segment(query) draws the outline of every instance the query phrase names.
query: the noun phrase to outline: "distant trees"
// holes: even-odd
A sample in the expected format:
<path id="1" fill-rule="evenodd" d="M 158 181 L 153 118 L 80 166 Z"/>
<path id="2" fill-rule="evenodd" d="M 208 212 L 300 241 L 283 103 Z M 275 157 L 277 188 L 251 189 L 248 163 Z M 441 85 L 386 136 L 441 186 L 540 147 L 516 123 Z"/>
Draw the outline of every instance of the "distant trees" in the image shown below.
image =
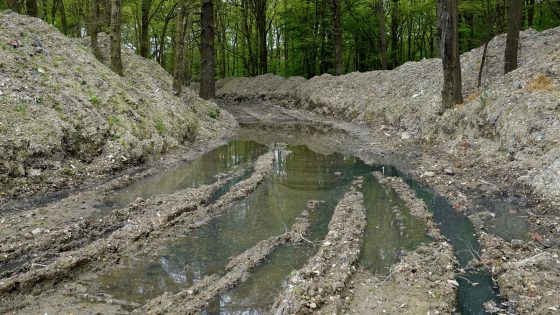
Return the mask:
<path id="1" fill-rule="evenodd" d="M 378 69 L 392 69 L 408 61 L 439 57 L 441 45 L 438 30 L 439 21 L 434 0 L 212 0 L 212 23 L 197 14 L 209 2 L 201 0 L 186 0 L 182 19 L 177 18 L 181 0 L 119 0 L 119 14 L 121 45 L 133 48 L 141 56 L 155 60 L 176 78 L 175 87 L 176 92 L 191 80 L 209 82 L 210 77 L 252 76 L 269 72 L 285 76 L 298 75 L 308 77 L 328 73 L 335 75 L 355 71 L 368 71 Z M 510 34 L 518 34 L 520 29 L 531 27 L 540 30 L 560 25 L 560 2 L 556 0 L 455 0 L 457 11 L 458 53 L 465 52 L 486 43 L 492 35 L 506 32 L 512 27 L 518 28 Z M 114 35 L 111 39 L 118 40 L 112 26 L 117 26 L 111 16 L 113 0 L 0 0 L 0 10 L 7 9 L 40 17 L 72 36 L 91 36 L 91 45 L 97 57 L 101 57 L 97 35 L 100 31 Z M 508 49 L 507 66 L 515 65 L 509 54 L 518 50 Z M 518 38 L 508 36 L 508 48 L 517 43 Z"/>

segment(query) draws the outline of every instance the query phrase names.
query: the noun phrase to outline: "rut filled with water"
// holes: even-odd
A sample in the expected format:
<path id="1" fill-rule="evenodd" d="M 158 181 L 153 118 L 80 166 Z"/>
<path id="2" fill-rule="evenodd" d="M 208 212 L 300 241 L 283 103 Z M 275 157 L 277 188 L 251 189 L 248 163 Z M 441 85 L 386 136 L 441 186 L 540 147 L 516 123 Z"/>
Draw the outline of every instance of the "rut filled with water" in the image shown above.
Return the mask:
<path id="1" fill-rule="evenodd" d="M 117 269 L 111 270 L 84 284 L 92 295 L 105 295 L 122 302 L 131 310 L 167 292 L 174 293 L 187 289 L 208 276 L 224 276 L 229 261 L 264 239 L 286 232 L 303 210 L 309 213 L 310 230 L 305 242 L 280 246 L 270 253 L 262 263 L 253 269 L 248 279 L 217 295 L 203 312 L 207 314 L 267 314 L 278 293 L 286 287 L 288 276 L 303 266 L 317 251 L 317 246 L 325 236 L 333 210 L 354 179 L 364 177 L 359 189 L 364 195 L 364 203 L 367 213 L 367 223 L 361 255 L 360 266 L 377 274 L 387 274 L 391 266 L 396 263 L 404 250 L 412 250 L 421 243 L 432 241 L 425 234 L 426 226 L 422 220 L 411 215 L 404 203 L 393 190 L 379 183 L 371 173 L 383 169 L 378 165 L 367 165 L 355 156 L 329 152 L 328 148 L 313 150 L 317 145 L 301 145 L 310 134 L 325 138 L 335 131 L 311 126 L 291 127 L 288 133 L 281 136 L 274 132 L 250 130 L 238 139 L 207 154 L 199 159 L 140 182 L 117 192 L 100 207 L 106 211 L 124 206 L 138 197 L 144 198 L 213 182 L 218 174 L 241 168 L 249 174 L 251 162 L 267 151 L 274 152 L 273 173 L 252 194 L 227 208 L 222 214 L 193 230 L 177 235 L 155 250 L 126 257 Z M 383 167 L 388 175 L 403 177 L 421 198 L 425 200 L 441 227 L 442 234 L 449 239 L 462 268 L 479 250 L 474 230 L 467 219 L 453 210 L 447 201 L 391 167 Z M 484 314 L 482 303 L 490 299 L 498 300 L 496 291 L 489 275 L 482 273 L 467 273 L 459 276 L 458 310 L 464 314 Z M 221 189 L 223 193 L 232 187 L 231 183 Z"/>

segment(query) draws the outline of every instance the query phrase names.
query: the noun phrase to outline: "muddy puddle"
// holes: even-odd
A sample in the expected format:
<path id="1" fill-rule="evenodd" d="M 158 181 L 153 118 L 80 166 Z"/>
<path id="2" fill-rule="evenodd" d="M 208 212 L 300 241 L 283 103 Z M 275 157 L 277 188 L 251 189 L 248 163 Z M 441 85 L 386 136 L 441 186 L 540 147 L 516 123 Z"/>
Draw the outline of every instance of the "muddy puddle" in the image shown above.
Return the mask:
<path id="1" fill-rule="evenodd" d="M 478 242 L 475 230 L 473 226 L 466 216 L 454 210 L 449 201 L 412 179 L 404 175 L 394 168 L 387 167 L 386 172 L 393 176 L 398 176 L 404 179 L 414 190 L 419 198 L 423 199 L 434 216 L 436 222 L 440 223 L 441 234 L 448 239 L 453 248 L 461 269 L 466 268 L 469 261 L 480 257 L 480 245 Z M 499 291 L 492 279 L 490 273 L 468 270 L 456 276 L 456 279 L 459 284 L 457 299 L 457 311 L 462 314 L 489 314 L 484 309 L 483 304 L 488 301 L 492 300 L 500 304 Z"/>
<path id="2" fill-rule="evenodd" d="M 91 296 L 108 296 L 129 306 L 124 309 L 129 310 L 167 292 L 174 293 L 188 288 L 207 276 L 225 274 L 228 261 L 266 238 L 286 232 L 303 210 L 308 210 L 311 227 L 305 243 L 281 246 L 268 255 L 264 262 L 254 269 L 248 279 L 215 298 L 203 312 L 207 314 L 267 314 L 278 293 L 283 289 L 290 274 L 302 267 L 317 250 L 317 245 L 327 232 L 327 226 L 337 202 L 349 188 L 352 180 L 359 176 L 364 176 L 363 185 L 359 189 L 364 195 L 368 221 L 362 251 L 361 266 L 378 274 L 386 274 L 404 250 L 410 250 L 422 242 L 429 242 L 423 221 L 411 215 L 404 203 L 393 190 L 380 184 L 371 173 L 382 168 L 368 165 L 356 157 L 332 152 L 333 148 L 324 145 L 333 134 L 329 128 L 306 125 L 283 127 L 285 132 L 278 132 L 278 127 L 265 130 L 245 126 L 240 133 L 239 139 L 208 154 L 203 158 L 145 180 L 118 192 L 106 202 L 105 207 L 120 207 L 140 196 L 144 198 L 210 182 L 219 174 L 235 168 L 246 167 L 260 155 L 271 149 L 275 155 L 273 174 L 248 197 L 230 206 L 222 215 L 191 231 L 177 235 L 158 249 L 123 258 L 119 267 L 83 284 Z M 455 249 L 461 266 L 465 266 L 474 255 L 478 255 L 479 249 L 474 230 L 467 218 L 453 210 L 448 202 L 410 179 L 406 178 L 420 198 L 424 199 L 441 225 L 442 234 L 449 239 Z M 491 299 L 498 300 L 489 274 L 467 273 L 459 278 L 458 310 L 464 314 L 484 314 L 481 304 Z M 397 170 L 386 167 L 388 175 L 403 176 Z"/>
<path id="3" fill-rule="evenodd" d="M 117 191 L 104 200 L 104 202 L 98 206 L 101 210 L 121 208 L 127 205 L 139 197 L 146 199 L 153 196 L 161 194 L 172 193 L 187 188 L 196 188 L 204 184 L 208 184 L 214 182 L 219 175 L 240 168 L 248 168 L 257 157 L 268 150 L 266 146 L 252 141 L 240 141 L 234 140 L 211 151 L 205 154 L 201 157 L 191 162 L 182 164 L 165 171 L 161 173 L 125 187 Z"/>

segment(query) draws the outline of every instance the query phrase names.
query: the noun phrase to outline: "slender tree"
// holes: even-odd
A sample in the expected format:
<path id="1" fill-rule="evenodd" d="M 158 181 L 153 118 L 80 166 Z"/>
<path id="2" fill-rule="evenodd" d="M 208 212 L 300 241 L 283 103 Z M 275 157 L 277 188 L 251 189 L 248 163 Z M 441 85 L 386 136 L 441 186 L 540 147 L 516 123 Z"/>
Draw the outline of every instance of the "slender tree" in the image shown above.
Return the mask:
<path id="1" fill-rule="evenodd" d="M 265 74 L 269 71 L 267 67 L 268 63 L 267 36 L 268 30 L 266 20 L 267 0 L 253 0 L 253 10 L 256 22 L 256 28 L 258 40 L 258 51 L 259 55 L 258 60 L 258 70 L 259 74 Z"/>
<path id="2" fill-rule="evenodd" d="M 442 101 L 443 109 L 451 108 L 455 104 L 459 104 L 463 102 L 462 97 L 462 86 L 460 60 L 458 33 L 458 4 L 456 0 L 437 0 L 441 1 L 440 24 L 441 29 L 440 52 L 442 60 L 444 77 L 442 93 Z"/>
<path id="3" fill-rule="evenodd" d="M 26 0 L 26 11 L 27 15 L 34 17 L 38 17 L 38 13 L 37 0 Z"/>
<path id="4" fill-rule="evenodd" d="M 214 44 L 214 23 L 213 0 L 202 0 L 201 11 L 201 55 L 202 71 L 201 78 L 200 97 L 204 99 L 211 99 L 215 97 L 215 72 L 214 65 L 215 67 Z"/>
<path id="5" fill-rule="evenodd" d="M 392 0 L 391 7 L 391 51 L 392 67 L 394 68 L 398 66 L 398 42 L 399 38 L 398 36 L 399 16 L 398 12 L 399 0 Z"/>
<path id="6" fill-rule="evenodd" d="M 333 32 L 335 52 L 335 75 L 341 75 L 343 71 L 342 69 L 343 65 L 342 46 L 342 24 L 341 19 L 340 0 L 332 0 L 333 22 Z"/>
<path id="7" fill-rule="evenodd" d="M 9 9 L 13 11 L 14 12 L 19 13 L 20 7 L 20 5 L 19 0 L 8 0 Z"/>
<path id="8" fill-rule="evenodd" d="M 185 30 L 184 26 L 185 8 L 186 10 L 185 0 L 178 0 L 176 23 L 174 64 L 173 79 L 173 89 L 175 94 L 178 95 L 181 93 L 185 80 L 185 54 L 184 50 L 185 44 L 184 32 Z"/>
<path id="9" fill-rule="evenodd" d="M 121 0 L 111 0 L 111 11 L 110 30 L 111 28 L 110 37 L 110 46 L 111 68 L 113 71 L 121 76 L 123 75 L 123 67 L 121 55 L 121 28 L 120 23 Z"/>
<path id="10" fill-rule="evenodd" d="M 99 27 L 98 23 L 99 17 L 99 0 L 90 0 L 89 24 L 89 28 L 88 32 L 90 36 L 90 44 L 92 48 L 94 55 L 98 60 L 102 60 L 102 54 L 99 46 L 98 39 L 98 35 Z"/>
<path id="11" fill-rule="evenodd" d="M 511 0 L 509 11 L 509 15 L 508 30 L 507 34 L 506 43 L 504 63 L 504 72 L 507 73 L 516 69 L 518 65 L 517 56 L 518 52 L 519 40 L 519 34 L 521 26 L 522 16 L 522 0 Z"/>
<path id="12" fill-rule="evenodd" d="M 152 0 L 141 0 L 141 15 L 140 19 L 139 42 L 139 47 L 140 55 L 145 58 L 149 57 L 150 50 L 149 33 L 150 15 L 152 4 Z"/>
<path id="13" fill-rule="evenodd" d="M 381 59 L 381 65 L 383 70 L 387 70 L 387 51 L 386 32 L 385 19 L 384 0 L 378 0 L 376 7 L 377 14 L 378 18 L 379 32 L 380 49 Z"/>

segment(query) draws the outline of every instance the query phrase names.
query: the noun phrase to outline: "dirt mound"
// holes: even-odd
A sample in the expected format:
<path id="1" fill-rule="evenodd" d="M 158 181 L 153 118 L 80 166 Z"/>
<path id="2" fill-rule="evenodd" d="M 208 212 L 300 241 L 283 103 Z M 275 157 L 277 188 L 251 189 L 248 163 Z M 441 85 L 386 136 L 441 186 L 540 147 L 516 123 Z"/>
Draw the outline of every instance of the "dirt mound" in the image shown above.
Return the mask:
<path id="1" fill-rule="evenodd" d="M 171 88 L 172 79 L 158 64 L 135 55 L 128 48 L 123 48 L 124 77 L 118 76 L 91 54 L 90 50 L 77 40 L 69 39 L 53 27 L 38 19 L 6 11 L 0 13 L 0 105 L 3 109 L 0 115 L 0 184 L 2 188 L 3 199 L 11 194 L 24 194 L 35 189 L 40 185 L 56 189 L 70 185 L 76 181 L 122 168 L 127 165 L 143 162 L 155 154 L 160 154 L 189 143 L 197 137 L 213 137 L 216 128 L 227 120 L 231 124 L 231 117 L 225 113 L 220 117 L 220 112 L 214 104 L 200 99 L 188 91 L 179 97 L 173 96 Z M 101 48 L 107 50 L 107 44 Z"/>
<path id="2" fill-rule="evenodd" d="M 219 84 L 218 96 L 223 99 L 237 101 L 270 101 L 281 106 L 307 109 L 317 113 L 378 128 L 382 125 L 392 126 L 403 138 L 429 144 L 442 144 L 449 155 L 464 156 L 466 150 L 473 154 L 473 160 L 480 159 L 480 163 L 492 163 L 516 170 L 513 175 L 544 200 L 560 206 L 560 62 L 560 27 L 540 32 L 529 30 L 522 32 L 520 36 L 519 69 L 503 75 L 503 55 L 505 43 L 505 35 L 496 36 L 489 44 L 487 61 L 483 74 L 482 87 L 478 91 L 476 87 L 482 52 L 482 47 L 463 54 L 461 58 L 465 103 L 440 115 L 442 75 L 440 59 L 432 59 L 407 63 L 391 71 L 375 71 L 363 73 L 352 73 L 337 77 L 323 75 L 307 80 L 300 78 L 285 79 L 272 75 L 266 75 L 253 78 L 230 79 Z"/>

